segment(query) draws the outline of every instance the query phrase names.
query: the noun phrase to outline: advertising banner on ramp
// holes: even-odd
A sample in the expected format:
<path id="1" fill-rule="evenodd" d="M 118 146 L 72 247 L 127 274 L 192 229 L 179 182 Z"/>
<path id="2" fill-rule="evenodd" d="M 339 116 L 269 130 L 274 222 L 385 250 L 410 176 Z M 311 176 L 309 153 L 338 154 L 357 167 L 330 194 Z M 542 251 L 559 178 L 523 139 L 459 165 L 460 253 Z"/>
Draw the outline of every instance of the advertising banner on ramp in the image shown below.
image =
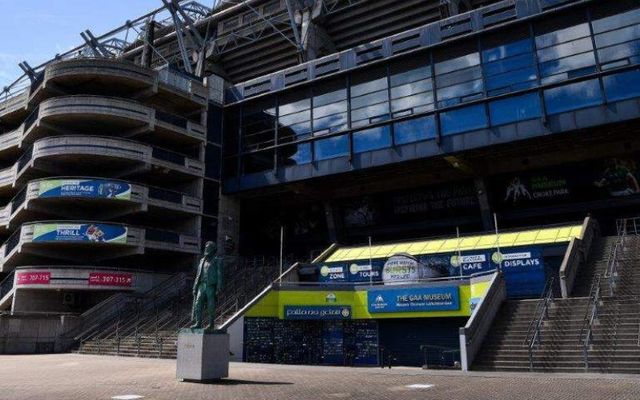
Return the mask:
<path id="1" fill-rule="evenodd" d="M 129 200 L 131 197 L 131 185 L 127 183 L 116 181 L 92 179 L 83 180 L 73 179 L 58 179 L 54 180 L 44 180 L 39 182 L 38 198 L 63 197 L 107 198 L 112 199 Z"/>
<path id="2" fill-rule="evenodd" d="M 99 223 L 93 224 L 75 224 L 53 223 L 35 224 L 32 242 L 87 242 L 118 243 L 125 244 L 127 241 L 127 230 L 126 226 Z"/>

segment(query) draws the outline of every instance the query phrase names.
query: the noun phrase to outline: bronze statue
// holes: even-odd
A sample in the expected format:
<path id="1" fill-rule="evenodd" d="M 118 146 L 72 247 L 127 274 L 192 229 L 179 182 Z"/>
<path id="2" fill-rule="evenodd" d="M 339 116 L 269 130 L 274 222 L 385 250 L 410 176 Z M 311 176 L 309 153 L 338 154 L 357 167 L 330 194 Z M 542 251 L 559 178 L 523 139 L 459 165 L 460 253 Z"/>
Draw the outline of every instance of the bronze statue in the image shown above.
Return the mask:
<path id="1" fill-rule="evenodd" d="M 197 272 L 193 288 L 193 294 L 192 319 L 194 322 L 190 329 L 202 329 L 202 318 L 205 307 L 208 311 L 208 323 L 204 330 L 207 331 L 213 331 L 215 327 L 216 310 L 215 307 L 215 295 L 222 289 L 222 269 L 223 267 L 222 258 L 216 256 L 216 245 L 212 242 L 207 242 L 205 246 L 204 252 L 198 264 Z"/>

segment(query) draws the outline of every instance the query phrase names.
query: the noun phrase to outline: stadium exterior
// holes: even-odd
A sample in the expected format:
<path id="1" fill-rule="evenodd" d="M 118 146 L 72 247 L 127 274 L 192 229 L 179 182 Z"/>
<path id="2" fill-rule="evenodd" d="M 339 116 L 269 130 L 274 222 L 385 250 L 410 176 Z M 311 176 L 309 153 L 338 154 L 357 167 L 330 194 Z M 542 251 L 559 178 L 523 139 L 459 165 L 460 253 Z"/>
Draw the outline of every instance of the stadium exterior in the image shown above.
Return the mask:
<path id="1" fill-rule="evenodd" d="M 631 0 L 510 0 L 496 1 L 288 0 L 223 2 L 211 10 L 198 4 L 163 0 L 164 7 L 100 37 L 84 32 L 86 44 L 35 69 L 24 63 L 25 76 L 0 96 L 1 159 L 0 190 L 7 203 L 0 222 L 5 241 L 1 250 L 0 271 L 7 276 L 0 287 L 0 332 L 6 352 L 61 351 L 71 347 L 85 353 L 173 357 L 176 331 L 188 321 L 189 275 L 202 242 L 215 239 L 226 262 L 226 285 L 220 296 L 219 326 L 231 331 L 234 356 L 245 361 L 365 366 L 387 364 L 516 370 L 640 372 L 640 274 L 636 219 L 640 198 L 640 140 L 640 4 Z M 33 340 L 32 330 L 55 325 L 56 335 Z M 12 319 L 24 326 L 17 335 L 1 326 Z M 133 28 L 138 34 L 132 42 L 120 37 Z"/>

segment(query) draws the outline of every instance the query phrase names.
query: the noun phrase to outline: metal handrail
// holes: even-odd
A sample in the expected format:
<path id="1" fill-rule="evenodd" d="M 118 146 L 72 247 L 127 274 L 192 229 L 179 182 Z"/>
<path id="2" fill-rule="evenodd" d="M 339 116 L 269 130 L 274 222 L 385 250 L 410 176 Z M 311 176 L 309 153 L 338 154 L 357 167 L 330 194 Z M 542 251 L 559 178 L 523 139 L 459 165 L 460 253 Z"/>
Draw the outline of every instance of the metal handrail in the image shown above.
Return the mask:
<path id="1" fill-rule="evenodd" d="M 553 300 L 553 284 L 556 278 L 552 276 L 546 283 L 542 293 L 541 298 L 534 312 L 534 318 L 531 322 L 528 328 L 524 344 L 528 347 L 529 369 L 533 372 L 533 351 L 541 343 L 541 328 L 544 321 L 548 316 L 548 310 Z"/>
<path id="2" fill-rule="evenodd" d="M 0 283 L 0 299 L 4 298 L 13 288 L 14 286 L 15 270 L 12 270 Z"/>
<path id="3" fill-rule="evenodd" d="M 590 290 L 589 298 L 582 328 L 580 334 L 580 339 L 583 351 L 583 359 L 585 367 L 585 371 L 589 369 L 589 361 L 588 352 L 593 336 L 593 327 L 598 315 L 598 311 L 601 294 L 600 284 L 601 282 L 601 275 L 598 274 Z"/>

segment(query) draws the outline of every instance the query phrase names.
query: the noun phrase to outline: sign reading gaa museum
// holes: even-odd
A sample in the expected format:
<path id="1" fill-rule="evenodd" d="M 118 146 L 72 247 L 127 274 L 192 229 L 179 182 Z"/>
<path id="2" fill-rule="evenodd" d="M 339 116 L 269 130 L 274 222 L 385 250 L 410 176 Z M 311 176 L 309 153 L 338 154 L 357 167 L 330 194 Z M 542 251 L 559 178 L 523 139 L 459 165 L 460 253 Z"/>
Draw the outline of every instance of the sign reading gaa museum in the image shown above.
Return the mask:
<path id="1" fill-rule="evenodd" d="M 125 226 L 99 223 L 93 224 L 76 224 L 54 223 L 35 224 L 32 242 L 69 242 L 86 241 L 93 242 L 126 243 L 127 239 L 127 229 Z"/>
<path id="2" fill-rule="evenodd" d="M 414 288 L 382 290 L 371 290 L 367 292 L 367 300 L 369 313 L 411 312 L 440 311 L 456 311 L 460 309 L 459 287 L 431 287 L 429 288 Z"/>
<path id="3" fill-rule="evenodd" d="M 124 200 L 129 200 L 131 197 L 131 185 L 124 182 L 94 179 L 81 180 L 77 179 L 57 179 L 55 180 L 44 180 L 39 182 L 38 197 L 42 198 L 55 197 L 77 197 L 100 198 L 108 198 Z"/>

